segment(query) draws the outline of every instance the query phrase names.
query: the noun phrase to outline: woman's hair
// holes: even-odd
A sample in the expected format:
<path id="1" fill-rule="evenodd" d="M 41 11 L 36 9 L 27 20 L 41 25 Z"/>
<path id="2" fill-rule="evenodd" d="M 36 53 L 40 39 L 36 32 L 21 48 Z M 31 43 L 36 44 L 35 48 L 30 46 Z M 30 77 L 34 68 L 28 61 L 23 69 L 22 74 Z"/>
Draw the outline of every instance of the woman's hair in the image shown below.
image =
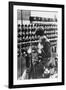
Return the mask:
<path id="1" fill-rule="evenodd" d="M 44 30 L 42 28 L 38 28 L 35 34 L 38 36 L 39 34 L 39 36 L 43 36 L 44 34 Z"/>

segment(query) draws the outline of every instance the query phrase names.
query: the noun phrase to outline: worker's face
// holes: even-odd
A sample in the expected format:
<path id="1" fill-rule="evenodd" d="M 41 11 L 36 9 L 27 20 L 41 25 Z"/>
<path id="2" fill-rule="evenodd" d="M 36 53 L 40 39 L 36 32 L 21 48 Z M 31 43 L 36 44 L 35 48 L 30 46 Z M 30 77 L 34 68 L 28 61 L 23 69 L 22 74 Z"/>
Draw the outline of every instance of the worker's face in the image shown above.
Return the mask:
<path id="1" fill-rule="evenodd" d="M 41 37 L 39 37 L 39 43 L 41 43 Z"/>

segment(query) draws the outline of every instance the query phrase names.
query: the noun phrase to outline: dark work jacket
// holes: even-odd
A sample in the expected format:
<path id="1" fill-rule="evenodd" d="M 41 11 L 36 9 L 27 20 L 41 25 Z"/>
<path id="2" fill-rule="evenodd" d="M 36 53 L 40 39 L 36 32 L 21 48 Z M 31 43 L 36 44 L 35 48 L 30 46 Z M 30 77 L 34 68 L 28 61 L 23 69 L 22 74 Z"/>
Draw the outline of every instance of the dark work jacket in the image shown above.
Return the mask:
<path id="1" fill-rule="evenodd" d="M 43 59 L 44 58 L 48 58 L 51 57 L 51 48 L 50 50 L 51 47 L 50 42 L 49 42 L 44 39 L 43 38 L 41 44 L 43 45 L 42 54 Z"/>

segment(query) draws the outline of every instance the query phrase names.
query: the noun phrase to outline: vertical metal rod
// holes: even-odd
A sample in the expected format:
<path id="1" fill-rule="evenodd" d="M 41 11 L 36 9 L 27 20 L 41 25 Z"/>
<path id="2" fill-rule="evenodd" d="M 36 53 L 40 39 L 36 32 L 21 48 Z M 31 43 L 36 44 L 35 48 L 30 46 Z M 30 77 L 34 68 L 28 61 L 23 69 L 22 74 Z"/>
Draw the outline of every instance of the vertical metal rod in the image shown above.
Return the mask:
<path id="1" fill-rule="evenodd" d="M 22 9 L 21 11 L 21 26 L 23 22 L 22 19 Z M 20 55 L 22 55 L 21 52 L 22 43 L 21 45 L 20 43 Z M 21 61 L 21 76 L 22 74 L 22 59 Z M 21 27 L 21 29 L 22 29 L 22 28 Z"/>
<path id="2" fill-rule="evenodd" d="M 21 25 L 23 24 L 23 20 L 22 13 L 22 9 L 21 11 Z"/>

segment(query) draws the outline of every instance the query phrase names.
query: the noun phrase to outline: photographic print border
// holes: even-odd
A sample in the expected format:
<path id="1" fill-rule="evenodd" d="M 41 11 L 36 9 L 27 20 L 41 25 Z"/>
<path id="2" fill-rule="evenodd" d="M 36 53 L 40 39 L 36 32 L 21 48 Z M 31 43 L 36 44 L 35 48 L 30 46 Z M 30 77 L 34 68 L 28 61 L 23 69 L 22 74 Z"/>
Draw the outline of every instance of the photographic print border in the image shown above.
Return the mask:
<path id="1" fill-rule="evenodd" d="M 20 88 L 33 87 L 47 86 L 53 86 L 60 85 L 64 85 L 64 5 L 56 4 L 46 4 L 34 3 L 30 3 L 26 2 L 28 3 L 22 2 L 9 2 L 9 83 L 8 87 L 11 88 Z M 48 83 L 42 83 L 32 84 L 28 84 L 20 85 L 22 84 L 18 85 L 14 85 L 13 82 L 13 48 L 14 50 L 13 43 L 13 23 L 14 25 L 13 20 L 13 9 L 14 5 L 16 5 L 23 6 L 21 5 L 26 6 L 34 6 L 39 7 L 37 6 L 44 7 L 48 7 L 57 8 L 61 8 L 62 10 L 62 82 Z"/>

